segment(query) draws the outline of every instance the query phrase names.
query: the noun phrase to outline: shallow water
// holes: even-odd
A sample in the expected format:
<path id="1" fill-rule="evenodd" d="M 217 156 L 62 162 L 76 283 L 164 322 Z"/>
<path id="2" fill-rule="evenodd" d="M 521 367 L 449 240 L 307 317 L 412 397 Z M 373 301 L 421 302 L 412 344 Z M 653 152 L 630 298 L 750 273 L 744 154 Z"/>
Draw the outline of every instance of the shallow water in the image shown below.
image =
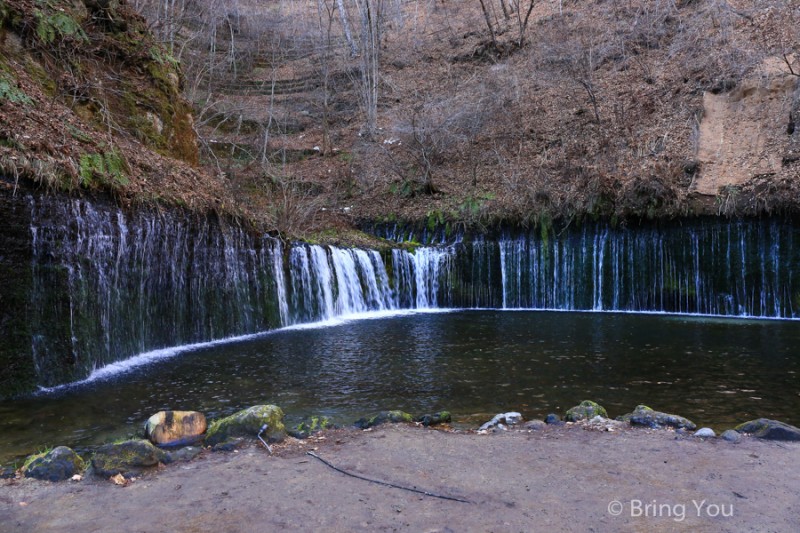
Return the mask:
<path id="1" fill-rule="evenodd" d="M 518 409 L 527 419 L 565 410 L 585 399 L 597 400 L 614 416 L 629 412 L 639 403 L 685 416 L 699 424 L 721 429 L 757 417 L 772 417 L 800 426 L 800 322 L 709 318 L 692 316 L 514 311 L 458 311 L 443 313 L 414 313 L 388 318 L 348 321 L 335 326 L 284 330 L 236 342 L 195 349 L 134 368 L 111 377 L 25 399 L 0 403 L 0 462 L 52 445 L 86 446 L 137 432 L 147 417 L 161 409 L 198 409 L 213 418 L 259 403 L 274 403 L 284 408 L 289 423 L 305 415 L 324 414 L 343 424 L 380 409 L 400 409 L 416 414 L 443 409 L 451 410 L 456 421 L 477 425 L 498 412 Z"/>

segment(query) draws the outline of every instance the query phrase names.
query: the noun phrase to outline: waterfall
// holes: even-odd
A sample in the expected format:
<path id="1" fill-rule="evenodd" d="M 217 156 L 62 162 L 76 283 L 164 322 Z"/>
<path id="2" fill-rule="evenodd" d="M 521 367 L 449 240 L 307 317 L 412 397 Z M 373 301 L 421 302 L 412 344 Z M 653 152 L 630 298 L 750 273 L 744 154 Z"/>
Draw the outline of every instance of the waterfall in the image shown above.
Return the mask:
<path id="1" fill-rule="evenodd" d="M 22 353 L 19 333 L 4 357 L 30 357 L 38 385 L 49 386 L 81 379 L 99 367 L 151 350 L 230 337 L 372 311 L 444 308 L 484 308 L 670 312 L 734 316 L 798 318 L 800 299 L 800 247 L 794 246 L 799 228 L 788 222 L 699 220 L 680 224 L 620 229 L 598 223 L 552 231 L 516 231 L 386 252 L 296 243 L 288 244 L 219 219 L 180 211 L 140 210 L 131 213 L 100 202 L 35 195 L 27 199 L 30 217 L 29 242 L 28 267 L 15 266 L 25 281 L 13 295 L 8 287 L 0 288 L 6 301 L 19 301 L 23 291 L 27 302 L 26 331 L 30 353 Z M 394 228 L 391 235 L 402 240 L 412 233 Z M 10 323 L 11 311 L 0 312 L 0 323 Z"/>

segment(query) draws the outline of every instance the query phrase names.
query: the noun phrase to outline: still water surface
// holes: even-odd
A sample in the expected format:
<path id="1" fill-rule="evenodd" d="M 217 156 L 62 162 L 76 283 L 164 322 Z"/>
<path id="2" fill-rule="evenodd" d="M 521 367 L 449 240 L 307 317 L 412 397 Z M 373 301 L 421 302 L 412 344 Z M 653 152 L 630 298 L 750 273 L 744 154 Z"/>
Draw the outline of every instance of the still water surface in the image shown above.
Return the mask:
<path id="1" fill-rule="evenodd" d="M 148 416 L 161 409 L 200 410 L 212 419 L 255 404 L 274 403 L 284 408 L 289 423 L 309 414 L 324 414 L 345 425 L 378 409 L 401 409 L 416 415 L 442 409 L 452 411 L 456 422 L 478 425 L 499 411 L 519 410 L 528 418 L 560 413 L 584 399 L 594 399 L 606 407 L 612 417 L 631 411 L 639 403 L 688 417 L 699 424 L 721 429 L 762 415 L 800 425 L 800 322 L 659 315 L 514 311 L 456 311 L 443 313 L 419 313 L 379 319 L 350 321 L 337 326 L 276 331 L 256 338 L 193 350 L 139 367 L 113 377 L 25 399 L 0 404 L 0 463 L 48 445 L 85 446 L 136 433 Z"/>

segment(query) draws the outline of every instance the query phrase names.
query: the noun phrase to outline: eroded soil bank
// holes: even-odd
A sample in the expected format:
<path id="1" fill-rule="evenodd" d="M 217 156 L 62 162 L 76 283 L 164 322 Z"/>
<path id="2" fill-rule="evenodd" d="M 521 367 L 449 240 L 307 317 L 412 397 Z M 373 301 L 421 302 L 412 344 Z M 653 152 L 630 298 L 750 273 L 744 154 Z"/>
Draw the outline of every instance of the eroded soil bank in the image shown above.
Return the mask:
<path id="1" fill-rule="evenodd" d="M 630 429 L 609 433 L 568 426 L 481 436 L 470 433 L 450 433 L 401 425 L 368 431 L 338 430 L 303 442 L 291 440 L 277 448 L 274 457 L 255 445 L 233 453 L 205 453 L 191 462 L 171 465 L 160 471 L 148 473 L 123 488 L 99 477 L 55 484 L 31 480 L 4 480 L 0 486 L 0 530 L 7 531 L 161 532 L 316 531 L 676 531 L 796 531 L 800 522 L 796 511 L 800 498 L 800 444 L 768 442 L 750 438 L 734 444 L 717 439 L 703 440 L 666 431 Z M 466 503 L 435 498 L 345 476 L 305 453 L 311 450 L 340 468 L 359 475 L 470 501 Z"/>

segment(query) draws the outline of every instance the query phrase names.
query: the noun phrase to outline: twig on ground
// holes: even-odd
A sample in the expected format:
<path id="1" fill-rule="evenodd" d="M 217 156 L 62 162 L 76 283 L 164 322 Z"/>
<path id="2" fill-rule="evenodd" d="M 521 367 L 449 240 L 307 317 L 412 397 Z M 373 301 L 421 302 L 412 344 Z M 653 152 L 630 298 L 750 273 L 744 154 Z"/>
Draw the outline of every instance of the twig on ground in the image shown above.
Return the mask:
<path id="1" fill-rule="evenodd" d="M 467 500 L 449 496 L 434 493 L 414 488 L 402 486 L 383 481 L 372 479 L 348 472 L 335 466 L 312 451 L 308 451 L 307 454 L 317 459 L 329 467 L 338 472 L 354 478 L 389 487 L 408 491 L 436 498 L 464 503 L 473 503 Z"/>

